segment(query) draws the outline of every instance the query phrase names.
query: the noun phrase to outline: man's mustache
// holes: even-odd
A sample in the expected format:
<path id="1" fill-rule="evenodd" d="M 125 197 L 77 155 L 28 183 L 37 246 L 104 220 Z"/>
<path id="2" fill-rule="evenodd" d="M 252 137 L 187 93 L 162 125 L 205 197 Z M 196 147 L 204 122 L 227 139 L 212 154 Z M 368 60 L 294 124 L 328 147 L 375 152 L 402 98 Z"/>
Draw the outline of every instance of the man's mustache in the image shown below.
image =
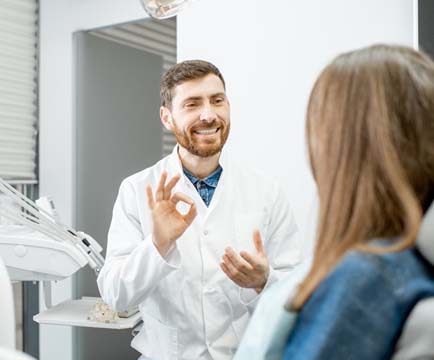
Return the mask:
<path id="1" fill-rule="evenodd" d="M 220 121 L 214 120 L 210 123 L 206 123 L 194 124 L 194 125 L 190 127 L 190 131 L 193 131 L 210 129 L 218 127 L 220 128 L 224 127 L 224 123 L 223 123 Z"/>

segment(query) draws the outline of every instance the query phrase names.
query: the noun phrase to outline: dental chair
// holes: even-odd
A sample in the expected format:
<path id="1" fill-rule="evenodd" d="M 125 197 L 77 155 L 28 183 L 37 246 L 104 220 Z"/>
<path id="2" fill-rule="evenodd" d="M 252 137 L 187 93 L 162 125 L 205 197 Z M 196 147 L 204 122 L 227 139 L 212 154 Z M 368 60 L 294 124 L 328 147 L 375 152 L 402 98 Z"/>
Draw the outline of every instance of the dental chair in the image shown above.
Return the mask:
<path id="1" fill-rule="evenodd" d="M 285 307 L 291 295 L 305 277 L 311 266 L 311 261 L 307 259 L 285 278 L 275 284 L 266 292 L 262 296 L 257 306 L 250 323 L 244 335 L 234 359 L 241 360 L 249 359 L 254 360 L 273 360 L 282 359 L 290 332 L 296 318 L 295 313 L 286 311 Z M 405 323 L 401 334 L 395 347 L 395 351 L 391 358 L 393 360 L 434 360 L 434 297 L 428 297 L 417 303 L 412 310 Z M 434 202 L 424 216 L 418 236 L 416 246 L 424 258 L 434 266 Z"/>
<path id="2" fill-rule="evenodd" d="M 397 344 L 392 360 L 430 360 L 434 359 L 434 296 L 420 301 L 413 309 L 405 323 L 401 336 Z M 433 202 L 424 217 L 417 242 L 417 246 L 424 258 L 434 266 L 434 204 Z"/>
<path id="3" fill-rule="evenodd" d="M 1 257 L 0 258 L 0 322 L 1 320 L 0 329 L 0 360 L 33 360 L 35 359 L 26 354 L 15 350 L 15 321 L 13 297 L 11 284 L 9 276 L 5 266 Z"/>

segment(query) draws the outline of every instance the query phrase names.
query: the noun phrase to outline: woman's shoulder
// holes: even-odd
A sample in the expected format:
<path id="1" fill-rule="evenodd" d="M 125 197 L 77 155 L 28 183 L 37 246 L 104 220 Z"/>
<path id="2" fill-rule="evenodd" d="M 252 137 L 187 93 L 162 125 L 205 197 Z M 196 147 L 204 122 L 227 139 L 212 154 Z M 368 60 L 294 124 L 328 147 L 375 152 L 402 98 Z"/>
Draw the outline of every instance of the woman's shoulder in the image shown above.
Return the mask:
<path id="1" fill-rule="evenodd" d="M 393 293 L 400 293 L 403 289 L 410 288 L 421 287 L 434 289 L 434 269 L 420 254 L 416 248 L 410 248 L 406 250 L 395 252 L 391 252 L 379 255 L 358 251 L 351 251 L 346 254 L 341 261 L 325 280 L 326 286 L 333 284 L 338 284 L 354 291 L 358 289 L 362 292 L 369 288 L 382 288 L 382 290 L 388 290 Z"/>
<path id="2" fill-rule="evenodd" d="M 378 272 L 383 273 L 384 271 L 398 273 L 402 275 L 404 273 L 409 274 L 413 272 L 425 271 L 433 268 L 428 262 L 427 263 L 415 247 L 413 247 L 405 250 L 393 252 L 389 252 L 382 254 L 376 254 L 360 251 L 349 251 L 342 259 L 335 270 L 343 273 L 364 271 L 378 273 Z"/>

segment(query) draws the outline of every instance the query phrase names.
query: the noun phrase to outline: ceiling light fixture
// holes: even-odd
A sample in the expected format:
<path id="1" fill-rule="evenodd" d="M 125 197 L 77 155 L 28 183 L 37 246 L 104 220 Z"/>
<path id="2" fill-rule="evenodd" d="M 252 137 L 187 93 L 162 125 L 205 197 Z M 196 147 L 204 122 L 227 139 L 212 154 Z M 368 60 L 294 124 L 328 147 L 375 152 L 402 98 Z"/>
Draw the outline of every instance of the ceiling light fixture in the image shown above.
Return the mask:
<path id="1" fill-rule="evenodd" d="M 145 10 L 152 18 L 159 19 L 164 19 L 176 16 L 178 12 L 182 10 L 187 4 L 191 2 L 191 0 L 140 0 L 141 3 Z"/>

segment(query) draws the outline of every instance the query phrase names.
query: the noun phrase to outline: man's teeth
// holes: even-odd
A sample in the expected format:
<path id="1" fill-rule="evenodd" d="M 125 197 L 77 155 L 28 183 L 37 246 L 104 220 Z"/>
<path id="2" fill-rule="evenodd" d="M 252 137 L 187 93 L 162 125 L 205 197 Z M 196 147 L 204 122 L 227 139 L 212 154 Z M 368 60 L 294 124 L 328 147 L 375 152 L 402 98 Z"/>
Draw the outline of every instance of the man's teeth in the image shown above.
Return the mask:
<path id="1" fill-rule="evenodd" d="M 213 129 L 199 130 L 194 131 L 199 134 L 206 135 L 213 134 L 217 132 L 218 128 Z"/>

